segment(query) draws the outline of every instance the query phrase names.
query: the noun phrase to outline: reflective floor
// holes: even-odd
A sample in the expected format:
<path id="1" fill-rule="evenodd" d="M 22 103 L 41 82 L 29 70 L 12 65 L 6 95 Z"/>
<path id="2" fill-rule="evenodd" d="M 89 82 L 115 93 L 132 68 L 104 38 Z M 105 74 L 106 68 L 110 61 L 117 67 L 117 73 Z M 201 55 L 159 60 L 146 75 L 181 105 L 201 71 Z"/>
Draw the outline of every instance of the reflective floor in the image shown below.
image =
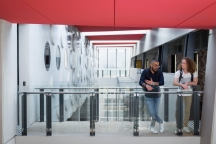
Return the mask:
<path id="1" fill-rule="evenodd" d="M 96 122 L 96 129 L 95 127 L 96 132 L 96 136 L 105 135 L 124 135 L 129 136 L 129 135 L 133 136 L 132 130 L 133 126 L 133 122 L 129 122 L 125 121 L 124 122 L 108 121 L 110 122 L 104 121 L 105 122 L 100 121 L 102 122 Z M 66 121 L 68 122 L 53 122 L 52 125 L 52 134 L 53 136 L 64 135 L 84 135 L 89 136 L 89 123 L 88 121 L 82 122 L 70 121 Z M 165 131 L 162 133 L 156 134 L 150 133 L 149 128 L 150 121 L 140 121 L 139 124 L 139 132 L 140 130 L 139 136 L 167 136 L 177 136 L 173 133 L 176 128 L 175 127 L 175 122 L 165 122 L 164 127 L 165 125 Z M 46 122 L 35 122 L 35 123 L 31 125 L 28 129 L 28 135 L 35 135 L 40 136 L 38 135 L 45 136 L 46 134 L 46 130 L 45 132 L 46 126 Z M 189 133 L 183 133 L 183 136 L 193 136 L 193 132 Z M 159 130 L 159 126 L 157 123 L 155 127 L 158 131 Z"/>

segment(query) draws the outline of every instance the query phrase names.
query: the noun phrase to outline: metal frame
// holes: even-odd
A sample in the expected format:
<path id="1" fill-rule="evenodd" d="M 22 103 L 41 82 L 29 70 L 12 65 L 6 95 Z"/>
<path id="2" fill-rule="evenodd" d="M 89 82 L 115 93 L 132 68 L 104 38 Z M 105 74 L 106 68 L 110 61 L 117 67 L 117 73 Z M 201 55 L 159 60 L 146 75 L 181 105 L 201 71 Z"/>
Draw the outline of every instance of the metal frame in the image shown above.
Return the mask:
<path id="1" fill-rule="evenodd" d="M 183 101 L 182 94 L 180 91 L 177 96 L 177 133 L 175 134 L 180 135 L 182 135 L 183 134 L 182 129 L 183 115 Z"/>
<path id="2" fill-rule="evenodd" d="M 27 94 L 25 93 L 23 93 L 22 98 L 22 136 L 27 136 Z"/>
<path id="3" fill-rule="evenodd" d="M 168 122 L 169 120 L 169 95 L 168 94 L 164 94 L 164 121 Z M 168 89 L 164 89 L 164 91 L 168 91 Z"/>
<path id="4" fill-rule="evenodd" d="M 44 94 L 48 93 L 53 94 L 89 94 L 93 93 L 98 94 L 135 94 L 133 93 L 142 94 L 149 94 L 147 93 L 154 94 L 152 93 L 157 94 L 180 94 L 178 93 L 185 94 L 201 93 L 203 93 L 203 91 L 193 91 L 195 92 L 190 91 L 186 92 L 188 91 L 171 92 L 169 91 L 165 92 L 167 91 L 159 92 L 141 92 L 137 91 L 131 92 L 96 92 L 93 91 L 89 92 L 18 92 L 18 94 L 25 94 L 23 93 L 28 94 Z"/>
<path id="5" fill-rule="evenodd" d="M 59 94 L 59 110 L 60 118 L 60 122 L 63 122 L 64 120 L 64 94 Z M 63 92 L 64 90 L 63 89 L 59 89 L 59 92 Z"/>
<path id="6" fill-rule="evenodd" d="M 139 94 L 138 93 L 134 93 L 134 98 L 133 96 L 134 102 L 133 100 L 134 106 L 134 110 L 133 113 L 134 111 L 133 117 L 134 115 L 134 119 L 133 134 L 134 136 L 138 136 L 139 134 Z"/>
<path id="7" fill-rule="evenodd" d="M 34 89 L 143 89 L 143 88 L 139 86 L 140 87 L 50 87 L 36 88 Z M 179 89 L 176 87 L 160 87 L 160 89 Z"/>
<path id="8" fill-rule="evenodd" d="M 177 116 L 178 114 L 177 127 L 178 131 L 177 135 L 182 135 L 182 94 L 186 94 L 190 93 L 191 94 L 195 93 L 194 104 L 194 135 L 199 135 L 199 102 L 200 94 L 204 92 L 202 91 L 192 91 L 188 92 L 184 91 L 172 92 L 168 91 L 158 92 L 144 92 L 146 91 L 140 92 L 130 92 L 134 90 L 132 89 L 131 88 L 129 92 L 123 92 L 119 91 L 113 92 L 99 92 L 99 88 L 98 88 L 94 90 L 96 91 L 90 92 L 64 92 L 63 89 L 59 89 L 59 92 L 45 92 L 41 90 L 39 91 L 41 92 L 18 92 L 18 94 L 21 94 L 22 98 L 22 135 L 25 136 L 27 135 L 27 94 L 39 94 L 42 101 L 42 96 L 46 96 L 46 135 L 48 136 L 52 136 L 52 111 L 51 113 L 52 106 L 51 102 L 52 104 L 51 98 L 52 94 L 59 94 L 61 100 L 60 105 L 61 105 L 59 110 L 64 111 L 63 110 L 61 106 L 65 105 L 62 102 L 64 94 L 90 94 L 90 136 L 95 136 L 95 122 L 98 121 L 99 116 L 98 118 L 99 108 L 98 109 L 99 101 L 99 95 L 97 94 L 130 94 L 130 101 L 129 108 L 130 106 L 129 117 L 129 121 L 133 120 L 134 124 L 134 128 L 133 132 L 134 136 L 138 136 L 139 134 L 139 122 L 138 124 L 139 116 L 139 94 L 153 93 L 168 94 L 177 94 L 178 100 L 178 109 Z M 64 115 L 63 112 L 59 115 L 61 115 L 62 117 L 61 121 L 64 121 L 63 116 Z M 42 108 L 39 113 L 42 114 Z M 41 121 L 43 117 L 39 117 Z M 109 89 L 108 87 L 107 90 Z"/>
<path id="9" fill-rule="evenodd" d="M 199 135 L 200 131 L 199 127 L 200 115 L 200 93 L 194 93 L 194 97 L 193 101 L 194 105 L 194 135 Z"/>
<path id="10" fill-rule="evenodd" d="M 51 99 L 52 94 L 50 93 L 46 93 L 46 134 L 47 136 L 51 136 L 52 134 L 52 110 L 51 112 L 52 108 Z"/>
<path id="11" fill-rule="evenodd" d="M 94 95 L 96 94 L 92 93 L 91 92 L 90 101 L 90 136 L 95 136 L 95 128 L 94 113 Z"/>
<path id="12" fill-rule="evenodd" d="M 40 94 L 40 122 L 44 122 L 44 94 Z M 40 89 L 40 92 L 44 92 L 44 89 Z"/>

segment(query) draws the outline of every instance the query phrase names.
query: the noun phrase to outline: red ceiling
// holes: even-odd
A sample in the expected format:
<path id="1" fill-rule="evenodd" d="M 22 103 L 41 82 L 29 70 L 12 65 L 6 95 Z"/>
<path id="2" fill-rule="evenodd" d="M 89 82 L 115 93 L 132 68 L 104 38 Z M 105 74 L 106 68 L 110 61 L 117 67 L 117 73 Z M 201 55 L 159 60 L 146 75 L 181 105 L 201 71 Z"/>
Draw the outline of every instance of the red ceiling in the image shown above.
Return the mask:
<path id="1" fill-rule="evenodd" d="M 46 0 L 0 0 L 0 18 L 3 18 L 12 22 L 23 23 L 38 23 L 45 24 L 43 23 L 57 24 L 80 25 L 84 25 L 105 26 L 113 26 L 114 24 L 113 20 L 114 14 L 114 8 L 113 4 L 114 4 L 113 0 L 50 0 L 52 1 Z"/>
<path id="2" fill-rule="evenodd" d="M 98 36 L 88 36 L 86 37 L 90 40 L 139 40 L 145 35 L 143 34 L 131 34 L 129 35 L 112 35 Z"/>
<path id="3" fill-rule="evenodd" d="M 53 1 L 45 0 L 0 0 L 0 18 L 16 23 L 28 23 L 51 24 L 64 24 L 82 26 L 92 26 L 86 30 L 93 29 L 98 29 L 94 27 L 96 26 L 104 27 L 108 29 L 111 27 L 116 26 L 118 30 L 121 27 L 128 28 L 126 27 L 153 28 L 157 28 L 161 27 L 172 28 L 212 28 L 216 27 L 216 21 L 215 17 L 216 9 L 216 0 L 51 0 Z"/>
<path id="4" fill-rule="evenodd" d="M 216 7 L 215 0 L 198 0 L 200 1 L 194 0 L 153 0 L 116 0 L 116 11 L 115 26 L 124 26 L 141 27 L 139 26 L 145 27 L 150 26 L 155 28 L 160 27 L 173 28 L 177 27 L 198 28 L 206 28 L 210 26 L 216 26 L 216 21 L 212 21 L 211 19 L 215 19 Z M 205 12 L 205 8 L 206 9 L 210 8 L 213 7 L 212 11 Z M 208 16 L 208 20 L 204 21 L 203 20 L 204 17 L 202 15 Z M 198 18 L 200 23 L 194 20 L 194 17 Z"/>

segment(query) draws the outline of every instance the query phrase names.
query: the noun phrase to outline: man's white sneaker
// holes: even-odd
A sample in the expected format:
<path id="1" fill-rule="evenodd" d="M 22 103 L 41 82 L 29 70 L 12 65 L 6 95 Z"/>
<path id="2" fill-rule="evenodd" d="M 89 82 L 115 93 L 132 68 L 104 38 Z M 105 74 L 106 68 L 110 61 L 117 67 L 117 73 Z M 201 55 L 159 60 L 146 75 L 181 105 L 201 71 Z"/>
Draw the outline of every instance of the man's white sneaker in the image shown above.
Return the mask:
<path id="1" fill-rule="evenodd" d="M 161 134 L 164 130 L 164 120 L 163 123 L 159 124 L 160 128 L 160 129 Z"/>
<path id="2" fill-rule="evenodd" d="M 153 134 L 158 134 L 158 131 L 155 130 L 154 127 L 150 127 L 150 132 L 155 133 Z"/>
<path id="3" fill-rule="evenodd" d="M 190 133 L 190 131 L 188 127 L 183 127 L 183 129 L 186 133 Z"/>

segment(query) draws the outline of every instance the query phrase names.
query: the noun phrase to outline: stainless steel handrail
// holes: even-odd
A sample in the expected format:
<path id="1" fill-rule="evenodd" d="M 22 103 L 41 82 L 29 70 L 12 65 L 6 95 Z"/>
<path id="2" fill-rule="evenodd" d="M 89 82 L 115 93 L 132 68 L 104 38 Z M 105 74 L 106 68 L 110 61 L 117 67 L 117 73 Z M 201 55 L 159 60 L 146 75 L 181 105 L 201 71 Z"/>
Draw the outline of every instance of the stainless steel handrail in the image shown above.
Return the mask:
<path id="1" fill-rule="evenodd" d="M 34 89 L 144 89 L 140 86 L 138 87 L 133 87 L 127 86 L 129 87 L 39 87 L 41 88 L 37 87 Z M 178 89 L 178 87 L 160 87 L 160 89 Z"/>
<path id="2" fill-rule="evenodd" d="M 53 92 L 49 91 L 51 92 L 18 92 L 18 94 L 25 94 L 23 93 L 28 94 L 188 94 L 199 93 L 203 93 L 203 91 L 177 91 L 177 92 L 175 91 L 171 91 L 173 92 L 169 91 L 153 92 L 143 92 L 145 91 L 141 92 L 136 91 L 132 92 L 93 92 L 95 91 L 89 92 Z"/>

